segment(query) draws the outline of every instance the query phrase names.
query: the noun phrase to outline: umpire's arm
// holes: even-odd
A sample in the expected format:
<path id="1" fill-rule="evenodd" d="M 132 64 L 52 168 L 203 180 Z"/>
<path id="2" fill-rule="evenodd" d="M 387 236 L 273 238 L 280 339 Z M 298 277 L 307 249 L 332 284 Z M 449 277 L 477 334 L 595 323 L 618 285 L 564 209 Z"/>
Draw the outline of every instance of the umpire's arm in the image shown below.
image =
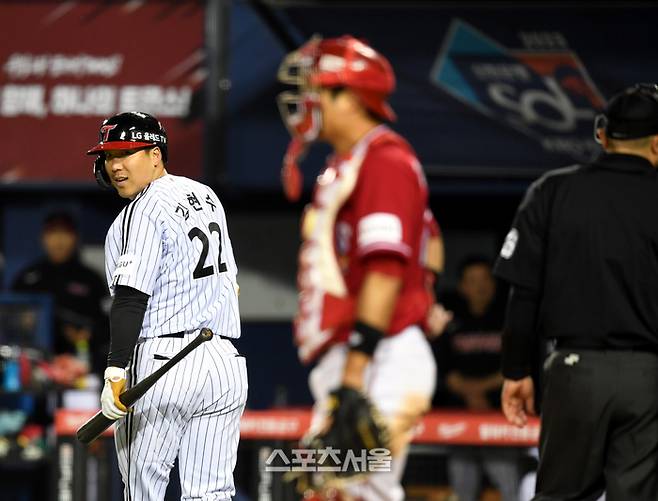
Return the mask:
<path id="1" fill-rule="evenodd" d="M 549 210 L 548 189 L 546 185 L 546 178 L 542 177 L 529 188 L 524 199 L 519 207 L 511 229 L 506 238 L 494 269 L 495 275 L 511 284 L 503 335 L 502 358 L 502 372 L 504 379 L 501 402 L 503 411 L 509 422 L 522 428 L 527 422 L 527 414 L 534 414 L 534 386 L 530 376 L 531 372 L 532 357 L 537 337 L 537 316 L 544 276 L 546 242 Z"/>
<path id="2" fill-rule="evenodd" d="M 504 379 L 501 400 L 502 410 L 509 422 L 522 428 L 527 422 L 527 414 L 534 414 L 535 405 L 534 400 L 534 386 L 531 376 L 531 356 L 536 339 L 535 329 L 538 304 L 536 292 L 526 288 L 512 285 L 510 290 L 503 333 L 502 360 L 502 372 Z"/>

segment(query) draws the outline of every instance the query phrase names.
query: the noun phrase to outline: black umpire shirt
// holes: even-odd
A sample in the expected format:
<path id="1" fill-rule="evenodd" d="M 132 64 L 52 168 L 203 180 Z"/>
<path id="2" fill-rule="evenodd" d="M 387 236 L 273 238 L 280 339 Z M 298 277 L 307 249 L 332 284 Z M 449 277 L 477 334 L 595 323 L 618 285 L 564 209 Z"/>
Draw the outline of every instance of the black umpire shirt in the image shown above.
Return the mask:
<path id="1" fill-rule="evenodd" d="M 536 330 L 547 338 L 556 338 L 560 344 L 574 348 L 593 349 L 632 349 L 658 352 L 658 174 L 649 161 L 640 156 L 621 154 L 604 154 L 591 164 L 573 166 L 548 172 L 532 184 L 518 210 L 495 267 L 494 274 L 520 288 L 535 292 L 538 302 Z"/>

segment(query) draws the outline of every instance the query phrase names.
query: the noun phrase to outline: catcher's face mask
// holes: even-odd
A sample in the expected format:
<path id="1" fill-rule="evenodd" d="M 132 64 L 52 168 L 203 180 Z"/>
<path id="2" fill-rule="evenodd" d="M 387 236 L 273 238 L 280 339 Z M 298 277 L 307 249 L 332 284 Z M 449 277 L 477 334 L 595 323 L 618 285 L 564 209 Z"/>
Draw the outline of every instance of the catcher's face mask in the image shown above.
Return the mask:
<path id="1" fill-rule="evenodd" d="M 298 164 L 305 154 L 309 144 L 317 139 L 322 125 L 322 116 L 319 95 L 316 88 L 312 87 L 310 81 L 314 68 L 320 37 L 313 37 L 308 43 L 285 57 L 278 70 L 278 79 L 283 83 L 294 86 L 295 89 L 282 92 L 277 97 L 277 102 L 282 119 L 292 137 L 284 158 L 282 173 L 282 183 L 286 197 L 291 201 L 296 201 L 301 195 L 303 180 Z"/>
<path id="2" fill-rule="evenodd" d="M 278 71 L 278 78 L 280 82 L 297 87 L 295 89 L 282 92 L 276 97 L 282 119 L 292 136 L 306 142 L 311 142 L 317 139 L 322 123 L 322 118 L 318 92 L 310 83 L 311 75 L 314 70 L 318 46 L 321 40 L 319 37 L 315 37 L 299 49 L 287 55 L 281 64 Z"/>

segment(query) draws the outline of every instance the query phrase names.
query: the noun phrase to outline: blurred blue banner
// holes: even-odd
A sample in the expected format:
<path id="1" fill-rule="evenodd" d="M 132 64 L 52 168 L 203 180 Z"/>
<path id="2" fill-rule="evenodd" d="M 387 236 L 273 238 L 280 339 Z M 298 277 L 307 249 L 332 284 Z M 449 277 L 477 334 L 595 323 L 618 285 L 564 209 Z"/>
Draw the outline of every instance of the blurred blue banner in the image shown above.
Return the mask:
<path id="1" fill-rule="evenodd" d="M 392 61 L 399 82 L 390 102 L 400 119 L 393 127 L 407 137 L 416 149 L 434 186 L 449 178 L 485 179 L 534 179 L 544 170 L 591 158 L 599 151 L 592 134 L 593 118 L 612 94 L 637 81 L 658 81 L 658 56 L 651 43 L 658 18 L 657 8 L 628 4 L 606 7 L 525 5 L 445 7 L 412 3 L 407 6 L 362 7 L 330 6 L 273 8 L 276 19 L 296 38 L 305 40 L 315 33 L 330 37 L 349 33 L 365 39 Z M 274 96 L 284 88 L 276 82 L 276 67 L 287 50 L 260 16 L 247 3 L 237 2 L 233 10 L 232 53 L 229 131 L 228 170 L 230 182 L 236 186 L 267 189 L 278 188 L 280 163 L 289 137 L 278 116 Z M 326 148 L 311 153 L 303 166 L 308 187 L 322 165 Z"/>

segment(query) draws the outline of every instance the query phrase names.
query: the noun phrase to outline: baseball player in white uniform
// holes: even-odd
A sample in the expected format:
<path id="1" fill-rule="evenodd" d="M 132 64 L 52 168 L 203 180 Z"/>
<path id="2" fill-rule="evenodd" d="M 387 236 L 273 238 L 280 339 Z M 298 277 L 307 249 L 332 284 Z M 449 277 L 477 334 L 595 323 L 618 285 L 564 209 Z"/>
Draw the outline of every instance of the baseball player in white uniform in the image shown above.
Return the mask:
<path id="1" fill-rule="evenodd" d="M 120 113 L 104 121 L 100 129 L 100 142 L 87 153 L 98 155 L 93 167 L 97 180 L 103 187 L 113 187 L 120 196 L 130 200 L 109 229 L 105 244 L 106 273 L 110 291 L 114 299 L 110 315 L 111 343 L 101 400 L 103 415 L 116 420 L 115 440 L 126 501 L 153 501 L 163 499 L 175 458 L 179 461 L 182 500 L 229 500 L 234 494 L 233 470 L 236 463 L 240 420 L 247 397 L 247 374 L 245 361 L 229 340 L 240 336 L 237 270 L 223 208 L 216 195 L 209 187 L 190 179 L 166 173 L 167 135 L 159 121 L 145 112 Z M 128 387 L 152 373 L 193 339 L 204 326 L 216 334 L 210 342 L 202 344 L 172 369 L 129 410 L 117 398 Z"/>

